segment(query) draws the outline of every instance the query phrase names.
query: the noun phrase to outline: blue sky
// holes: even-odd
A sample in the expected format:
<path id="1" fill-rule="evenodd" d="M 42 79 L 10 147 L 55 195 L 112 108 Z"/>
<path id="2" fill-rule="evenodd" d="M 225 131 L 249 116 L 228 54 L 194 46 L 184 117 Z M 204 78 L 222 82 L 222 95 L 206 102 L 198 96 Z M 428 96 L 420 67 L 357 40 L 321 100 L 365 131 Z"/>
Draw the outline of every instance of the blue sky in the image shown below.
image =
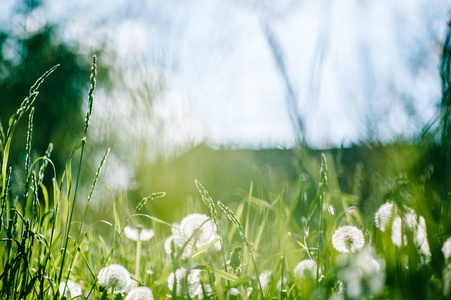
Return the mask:
<path id="1" fill-rule="evenodd" d="M 246 147 L 290 147 L 294 142 L 294 135 L 288 112 L 286 84 L 275 61 L 264 30 L 267 25 L 277 40 L 305 127 L 306 141 L 317 148 L 360 142 L 370 135 L 386 141 L 400 135 L 412 135 L 433 118 L 440 100 L 440 79 L 438 73 L 440 49 L 451 7 L 451 0 L 439 1 L 418 0 L 338 1 L 199 0 L 195 1 L 168 0 L 164 1 L 95 1 L 63 1 L 49 0 L 32 16 L 12 17 L 13 0 L 0 3 L 0 24 L 13 30 L 16 22 L 25 22 L 30 30 L 37 30 L 43 18 L 50 22 L 60 24 L 60 36 L 87 56 L 98 46 L 105 47 L 114 54 L 114 62 L 105 63 L 120 65 L 121 77 L 130 90 L 98 91 L 97 122 L 109 122 L 111 127 L 120 124 L 117 133 L 129 138 L 131 129 L 144 138 L 163 132 L 163 136 L 157 139 L 163 145 L 174 143 L 196 143 L 206 140 L 213 144 Z M 153 104 L 147 104 L 148 97 L 137 97 L 138 91 L 152 85 L 157 79 L 164 81 L 164 91 L 152 96 Z M 153 128 L 155 121 L 164 123 L 162 130 Z"/>

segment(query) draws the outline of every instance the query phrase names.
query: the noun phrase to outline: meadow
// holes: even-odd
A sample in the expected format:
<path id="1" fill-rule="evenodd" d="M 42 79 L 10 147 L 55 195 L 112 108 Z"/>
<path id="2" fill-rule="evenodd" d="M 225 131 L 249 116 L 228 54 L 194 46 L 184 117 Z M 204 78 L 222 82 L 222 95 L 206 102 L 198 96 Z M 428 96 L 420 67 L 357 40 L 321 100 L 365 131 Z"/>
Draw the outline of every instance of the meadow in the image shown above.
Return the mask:
<path id="1" fill-rule="evenodd" d="M 291 299 L 438 299 L 451 297 L 451 220 L 448 191 L 443 192 L 445 184 L 434 178 L 434 164 L 428 164 L 417 176 L 404 167 L 410 166 L 415 155 L 423 157 L 419 144 L 404 153 L 405 145 L 391 148 L 394 157 L 381 163 L 397 171 L 391 175 L 382 173 L 366 174 L 373 179 L 369 189 L 370 201 L 363 205 L 359 168 L 355 171 L 352 191 L 341 191 L 334 156 L 328 152 L 312 157 L 301 147 L 295 151 L 302 157 L 304 170 L 292 185 L 279 190 L 267 190 L 264 198 L 256 196 L 253 183 L 249 182 L 249 191 L 236 203 L 223 203 L 207 191 L 209 187 L 196 180 L 191 183 L 199 192 L 191 200 L 196 203 L 175 223 L 152 215 L 149 204 L 165 201 L 165 191 L 156 190 L 133 205 L 126 193 L 103 199 L 112 206 L 113 216 L 108 220 L 88 218 L 92 198 L 102 180 L 102 169 L 108 162 L 109 148 L 100 161 L 86 200 L 79 194 L 85 152 L 88 148 L 90 119 L 94 106 L 97 63 L 94 56 L 90 75 L 89 104 L 82 135 L 69 156 L 63 173 L 58 175 L 52 161 L 52 143 L 43 155 L 32 160 L 33 141 L 34 105 L 39 105 L 39 85 L 59 67 L 50 68 L 30 89 L 29 94 L 9 120 L 7 130 L 1 130 L 1 187 L 0 274 L 0 298 L 6 299 Z M 21 167 L 9 164 L 10 148 L 18 122 L 28 122 L 28 132 L 24 146 L 26 154 L 25 165 Z"/>

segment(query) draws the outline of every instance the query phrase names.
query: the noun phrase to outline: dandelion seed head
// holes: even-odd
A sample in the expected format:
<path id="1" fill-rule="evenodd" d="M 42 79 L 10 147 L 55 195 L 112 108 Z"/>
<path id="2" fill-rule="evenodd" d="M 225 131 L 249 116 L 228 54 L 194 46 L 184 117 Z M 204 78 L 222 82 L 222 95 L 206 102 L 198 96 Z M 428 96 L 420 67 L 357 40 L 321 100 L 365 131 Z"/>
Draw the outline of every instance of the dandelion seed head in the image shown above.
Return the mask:
<path id="1" fill-rule="evenodd" d="M 181 258 L 184 259 L 188 258 L 194 245 L 198 249 L 205 246 L 214 240 L 220 238 L 216 231 L 216 226 L 210 218 L 203 214 L 195 213 L 187 216 L 181 221 L 180 226 L 176 226 L 172 228 L 172 236 L 167 239 L 164 246 L 165 250 L 168 255 L 171 255 L 172 251 L 171 243 L 175 243 L 174 244 L 178 250 L 184 247 Z M 213 246 L 215 250 L 221 250 L 221 244 L 219 240 Z"/>
<path id="2" fill-rule="evenodd" d="M 419 222 L 415 232 L 414 239 L 415 244 L 419 247 L 419 252 L 421 256 L 421 262 L 424 264 L 430 263 L 429 262 L 431 258 L 431 253 L 428 242 L 427 237 L 426 225 L 425 218 L 422 216 L 419 217 Z"/>
<path id="3" fill-rule="evenodd" d="M 184 241 L 179 239 L 181 238 L 173 235 L 171 236 L 165 240 L 164 247 L 165 251 L 170 257 L 172 254 L 172 244 L 173 242 L 176 249 L 176 250 L 181 249 L 184 245 Z M 189 256 L 191 252 L 192 248 L 192 243 L 188 243 L 183 250 L 183 251 L 181 255 L 181 259 L 187 259 Z"/>
<path id="4" fill-rule="evenodd" d="M 283 286 L 285 286 L 288 282 L 287 278 L 285 277 L 283 277 L 283 281 L 282 282 L 282 278 L 278 280 L 276 288 L 279 291 L 281 291 Z"/>
<path id="5" fill-rule="evenodd" d="M 328 205 L 327 208 L 328 211 L 330 215 L 335 215 L 335 210 L 333 206 L 332 205 Z"/>
<path id="6" fill-rule="evenodd" d="M 184 279 L 186 274 L 186 269 L 182 267 L 182 268 L 176 270 L 175 275 L 175 279 L 174 276 L 174 272 L 173 272 L 169 275 L 167 280 L 168 286 L 168 287 L 171 291 L 172 292 L 174 288 L 174 280 L 176 279 L 175 287 L 177 296 L 181 296 L 182 288 L 182 279 Z"/>
<path id="7" fill-rule="evenodd" d="M 365 241 L 363 233 L 360 229 L 354 226 L 350 225 L 345 225 L 347 226 L 342 226 L 335 230 L 332 236 L 332 243 L 334 248 L 338 251 L 342 253 L 346 253 L 358 251 L 358 250 L 362 249 L 365 244 Z"/>
<path id="8" fill-rule="evenodd" d="M 174 243 L 174 245 L 177 250 L 182 248 L 184 246 L 187 239 L 183 236 L 179 228 L 181 226 L 177 223 L 174 223 L 172 228 L 171 226 L 172 235 L 165 241 L 164 248 L 166 253 L 170 256 L 172 255 L 172 243 Z M 187 259 L 189 256 L 191 252 L 193 246 L 193 242 L 191 240 L 185 247 L 181 256 L 182 259 Z"/>
<path id="9" fill-rule="evenodd" d="M 451 256 L 451 237 L 447 239 L 443 245 L 442 249 L 443 255 L 444 253 L 445 260 L 448 260 Z"/>
<path id="10" fill-rule="evenodd" d="M 66 285 L 65 282 L 61 282 L 59 288 L 60 295 L 65 296 L 67 299 L 71 299 L 77 297 L 82 296 L 82 289 L 80 285 L 79 285 L 75 282 L 69 279 L 67 282 L 67 287 L 65 288 Z M 64 291 L 64 295 L 63 294 Z"/>
<path id="11" fill-rule="evenodd" d="M 264 291 L 267 287 L 269 283 L 271 275 L 271 271 L 270 270 L 266 270 L 266 271 L 261 272 L 259 278 L 262 290 Z"/>
<path id="12" fill-rule="evenodd" d="M 232 288 L 229 290 L 229 294 L 233 296 L 238 296 L 240 294 L 240 290 L 237 288 Z"/>
<path id="13" fill-rule="evenodd" d="M 406 211 L 405 215 L 404 216 L 405 224 L 412 230 L 416 228 L 418 224 L 417 217 L 417 215 L 414 209 L 407 207 L 405 207 Z"/>
<path id="14" fill-rule="evenodd" d="M 201 248 L 212 241 L 218 237 L 216 231 L 216 227 L 213 221 L 207 216 L 203 214 L 195 213 L 187 216 L 181 221 L 180 228 L 181 233 L 183 237 L 187 240 L 192 237 L 192 240 L 196 240 L 196 244 L 197 248 Z"/>
<path id="15" fill-rule="evenodd" d="M 153 294 L 151 289 L 147 287 L 139 287 L 132 289 L 127 295 L 124 300 L 152 300 L 154 299 Z"/>
<path id="16" fill-rule="evenodd" d="M 164 249 L 166 253 L 170 256 L 172 255 L 172 244 L 176 242 L 173 242 L 174 238 L 173 236 L 169 236 L 171 237 L 167 238 L 164 244 Z"/>
<path id="17" fill-rule="evenodd" d="M 294 269 L 294 275 L 297 280 L 301 280 L 307 277 L 311 278 L 316 279 L 317 271 L 317 266 L 316 262 L 310 259 L 308 259 L 300 262 Z"/>
<path id="18" fill-rule="evenodd" d="M 154 237 L 154 231 L 151 229 L 146 229 L 144 228 L 140 229 L 136 228 L 132 228 L 128 226 L 127 225 L 124 229 L 124 233 L 126 236 L 128 238 L 135 241 L 138 241 L 138 239 L 142 241 L 147 241 Z"/>
<path id="19" fill-rule="evenodd" d="M 354 256 L 342 256 L 337 265 L 337 278 L 340 283 L 339 291 L 346 294 L 347 298 L 354 299 L 359 299 L 366 298 L 370 295 L 375 296 L 382 291 L 385 281 L 385 273 L 383 270 L 383 259 L 376 258 L 375 249 L 367 247 L 360 251 Z"/>
<path id="20" fill-rule="evenodd" d="M 397 216 L 393 219 L 391 237 L 392 241 L 395 246 L 400 247 L 402 244 L 402 222 L 401 217 Z M 405 244 L 407 242 L 406 237 L 404 237 Z"/>
<path id="21" fill-rule="evenodd" d="M 393 203 L 389 202 L 387 202 L 379 207 L 375 214 L 375 223 L 376 227 L 380 229 L 384 233 L 392 217 L 394 209 L 394 207 Z"/>
<path id="22" fill-rule="evenodd" d="M 187 286 L 189 295 L 192 299 L 197 296 L 201 298 L 203 293 L 202 286 L 200 282 L 200 278 L 201 270 L 195 269 L 191 270 L 186 277 L 187 271 L 184 267 L 179 268 L 181 269 L 176 270 L 175 274 L 176 282 L 176 296 L 182 296 L 182 294 L 185 290 L 184 286 L 188 285 Z M 167 281 L 168 287 L 172 292 L 174 285 L 174 273 L 171 273 L 168 277 Z"/>
<path id="23" fill-rule="evenodd" d="M 429 262 L 431 258 L 431 253 L 428 242 L 427 237 L 426 223 L 423 216 L 417 217 L 416 211 L 408 207 L 404 207 L 406 211 L 403 217 L 397 216 L 393 219 L 391 237 L 394 245 L 398 247 L 402 247 L 402 241 L 406 246 L 408 242 L 406 234 L 402 235 L 402 231 L 408 230 L 413 232 L 414 242 L 418 249 L 419 253 L 421 256 L 421 263 L 424 264 Z"/>
<path id="24" fill-rule="evenodd" d="M 120 265 L 116 264 L 113 264 L 108 266 L 101 269 L 98 275 L 98 284 L 107 289 L 111 288 L 116 292 L 121 292 L 125 291 L 130 284 L 131 279 L 130 278 L 130 274 L 127 269 Z"/>

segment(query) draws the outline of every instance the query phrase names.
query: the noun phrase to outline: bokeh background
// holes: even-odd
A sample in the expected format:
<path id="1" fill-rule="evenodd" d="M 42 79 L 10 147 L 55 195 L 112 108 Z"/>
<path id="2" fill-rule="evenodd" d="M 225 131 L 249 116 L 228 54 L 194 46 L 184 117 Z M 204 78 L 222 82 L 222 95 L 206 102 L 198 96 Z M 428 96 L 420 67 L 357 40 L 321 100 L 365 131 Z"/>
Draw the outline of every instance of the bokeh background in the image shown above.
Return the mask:
<path id="1" fill-rule="evenodd" d="M 168 194 L 163 202 L 150 204 L 151 214 L 177 221 L 188 209 L 197 210 L 194 179 L 199 179 L 215 198 L 231 204 L 248 193 L 252 182 L 257 197 L 269 198 L 268 191 L 289 191 L 294 182 L 318 175 L 309 173 L 303 162 L 306 155 L 318 161 L 320 150 L 331 149 L 337 166 L 340 189 L 353 194 L 359 172 L 368 176 L 362 183 L 369 187 L 375 166 L 390 165 L 388 172 L 398 172 L 388 158 L 408 156 L 410 171 L 423 173 L 429 158 L 437 158 L 442 92 L 440 73 L 440 57 L 451 14 L 451 1 L 406 0 L 300 1 L 235 0 L 163 1 L 115 1 L 2 0 L 0 5 L 0 121 L 6 132 L 9 117 L 19 106 L 35 79 L 55 64 L 62 65 L 43 85 L 36 104 L 33 141 L 34 157 L 42 156 L 51 141 L 54 145 L 52 159 L 60 176 L 72 148 L 82 136 L 92 54 L 98 55 L 98 82 L 88 144 L 87 167 L 83 169 L 85 193 L 89 190 L 95 171 L 106 148 L 112 149 L 100 181 L 110 188 L 99 188 L 92 206 L 105 219 L 111 214 L 111 198 L 125 197 L 132 205 L 151 192 L 164 191 Z M 26 121 L 17 131 L 11 160 L 22 166 L 26 157 L 23 151 L 26 138 Z M 425 150 L 411 149 L 410 145 L 418 145 L 426 135 L 429 143 Z M 309 151 L 292 151 L 300 145 Z M 17 171 L 13 180 L 24 175 Z"/>

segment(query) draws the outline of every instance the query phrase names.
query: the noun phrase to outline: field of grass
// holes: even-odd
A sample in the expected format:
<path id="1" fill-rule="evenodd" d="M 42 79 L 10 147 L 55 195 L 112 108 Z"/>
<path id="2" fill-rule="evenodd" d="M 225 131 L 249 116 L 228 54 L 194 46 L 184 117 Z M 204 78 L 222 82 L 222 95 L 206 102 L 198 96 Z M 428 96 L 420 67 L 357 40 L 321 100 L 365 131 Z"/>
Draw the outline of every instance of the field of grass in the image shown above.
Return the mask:
<path id="1" fill-rule="evenodd" d="M 102 167 L 108 163 L 108 148 L 99 164 L 87 199 L 80 199 L 79 193 L 85 148 L 89 139 L 89 123 L 93 107 L 96 70 L 96 60 L 94 56 L 91 72 L 88 110 L 86 114 L 84 132 L 68 157 L 64 174 L 57 174 L 51 159 L 52 146 L 40 157 L 31 161 L 33 126 L 33 107 L 41 84 L 58 66 L 49 70 L 30 88 L 29 95 L 9 121 L 7 130 L 1 132 L 1 203 L 0 258 L 0 299 L 300 299 L 438 299 L 451 297 L 451 242 L 449 197 L 434 185 L 429 184 L 434 168 L 427 168 L 419 178 L 400 171 L 397 176 L 374 176 L 371 192 L 371 204 L 364 209 L 359 205 L 358 178 L 354 182 L 357 191 L 350 193 L 339 189 L 334 159 L 329 153 L 313 158 L 305 157 L 304 166 L 310 177 L 299 174 L 299 179 L 289 188 L 265 193 L 274 197 L 264 199 L 256 198 L 252 182 L 246 196 L 239 202 L 223 204 L 208 193 L 208 187 L 196 180 L 192 183 L 200 192 L 192 197 L 199 211 L 191 211 L 174 224 L 141 211 L 152 202 L 165 200 L 165 191 L 158 191 L 140 200 L 136 207 L 132 207 L 126 195 L 113 196 L 109 200 L 114 211 L 113 222 L 105 220 L 87 221 L 92 197 L 102 179 Z M 28 120 L 25 167 L 19 172 L 7 162 L 16 124 Z M 315 185 L 316 195 L 310 196 L 307 190 Z"/>

